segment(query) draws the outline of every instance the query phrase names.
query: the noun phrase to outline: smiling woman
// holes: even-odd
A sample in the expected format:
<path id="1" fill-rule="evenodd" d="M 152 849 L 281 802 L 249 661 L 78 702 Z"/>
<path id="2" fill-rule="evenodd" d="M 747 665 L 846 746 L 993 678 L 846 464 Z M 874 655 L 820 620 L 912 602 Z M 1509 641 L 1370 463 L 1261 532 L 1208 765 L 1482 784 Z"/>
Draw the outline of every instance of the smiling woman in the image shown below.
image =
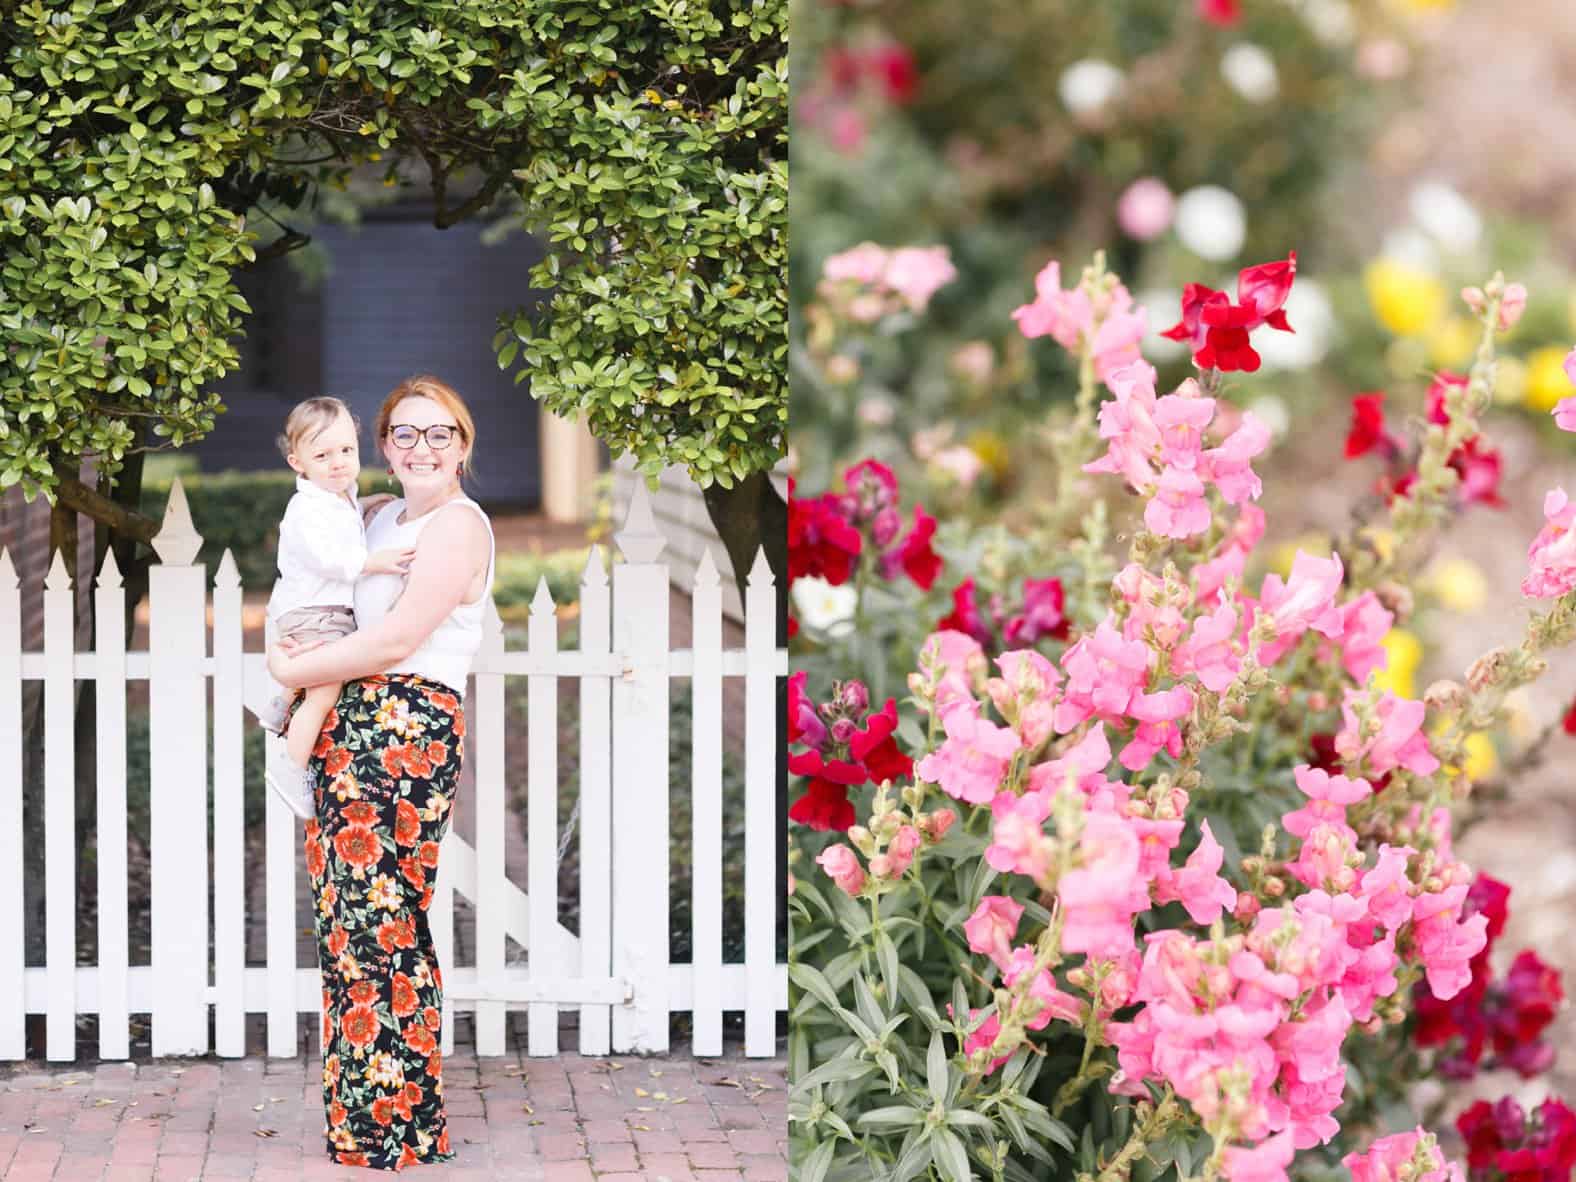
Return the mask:
<path id="1" fill-rule="evenodd" d="M 413 552 L 408 578 L 391 571 L 367 575 L 354 583 L 356 633 L 322 646 L 278 645 L 270 654 L 270 670 L 287 686 L 345 681 L 313 747 L 314 814 L 306 828 L 306 854 L 316 902 L 315 919 L 323 981 L 324 1100 L 329 1154 L 342 1163 L 390 1169 L 452 1157 L 443 1105 L 441 1041 L 442 981 L 426 915 L 461 767 L 466 722 L 460 705 L 489 600 L 494 564 L 493 537 L 486 514 L 461 490 L 476 432 L 470 412 L 457 391 L 425 374 L 402 382 L 384 399 L 373 432 L 404 497 L 368 509 L 367 548 Z"/>

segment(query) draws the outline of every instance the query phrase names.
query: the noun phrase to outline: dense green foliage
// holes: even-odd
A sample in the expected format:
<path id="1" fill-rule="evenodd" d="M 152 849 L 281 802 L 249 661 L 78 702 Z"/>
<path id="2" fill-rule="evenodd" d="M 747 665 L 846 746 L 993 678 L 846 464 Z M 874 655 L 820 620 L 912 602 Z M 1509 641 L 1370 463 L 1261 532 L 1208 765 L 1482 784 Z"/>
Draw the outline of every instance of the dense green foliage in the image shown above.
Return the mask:
<path id="1" fill-rule="evenodd" d="M 368 159 L 420 159 L 430 176 L 440 226 L 484 210 L 504 189 L 518 185 L 527 224 L 548 238 L 548 257 L 532 280 L 557 288 L 542 322 L 499 334 L 499 364 L 531 363 L 532 392 L 559 413 L 581 412 L 617 455 L 632 449 L 648 472 L 664 462 L 686 462 L 696 479 L 724 483 L 773 464 L 782 449 L 786 149 L 785 5 L 777 3 L 367 3 L 362 0 L 165 4 L 79 0 L 69 5 L 8 4 L 0 44 L 0 485 L 50 491 L 88 455 L 111 474 L 136 447 L 186 443 L 211 431 L 219 399 L 212 385 L 238 364 L 234 341 L 249 310 L 231 276 L 258 254 L 248 216 L 302 206 L 319 183 L 339 180 Z"/>

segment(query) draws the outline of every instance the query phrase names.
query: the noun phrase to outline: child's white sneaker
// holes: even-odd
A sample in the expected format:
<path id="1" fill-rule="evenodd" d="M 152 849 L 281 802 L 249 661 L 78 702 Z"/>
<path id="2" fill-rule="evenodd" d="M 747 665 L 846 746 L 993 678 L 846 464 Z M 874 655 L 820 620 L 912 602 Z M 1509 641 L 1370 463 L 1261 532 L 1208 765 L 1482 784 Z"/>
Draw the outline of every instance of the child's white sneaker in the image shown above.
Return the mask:
<path id="1" fill-rule="evenodd" d="M 278 735 L 284 735 L 292 696 L 281 695 L 273 698 L 263 707 L 259 708 L 248 705 L 247 709 L 251 711 L 257 719 L 260 726 L 267 732 Z"/>
<path id="2" fill-rule="evenodd" d="M 315 778 L 309 769 L 299 767 L 286 758 L 279 761 L 279 773 L 277 777 L 273 768 L 265 770 L 265 782 L 285 804 L 293 814 L 302 819 L 310 819 L 316 815 L 315 794 Z"/>

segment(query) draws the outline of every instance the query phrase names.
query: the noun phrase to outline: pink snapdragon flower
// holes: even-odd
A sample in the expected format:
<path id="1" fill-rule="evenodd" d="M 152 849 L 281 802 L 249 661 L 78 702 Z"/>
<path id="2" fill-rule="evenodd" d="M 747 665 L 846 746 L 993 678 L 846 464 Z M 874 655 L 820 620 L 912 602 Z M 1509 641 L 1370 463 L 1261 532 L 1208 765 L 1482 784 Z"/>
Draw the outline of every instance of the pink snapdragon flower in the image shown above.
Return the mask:
<path id="1" fill-rule="evenodd" d="M 1172 467 L 1165 470 L 1158 481 L 1154 495 L 1147 504 L 1144 515 L 1145 525 L 1150 531 L 1163 537 L 1183 539 L 1208 531 L 1212 517 L 1205 495 L 1205 486 L 1195 473 L 1182 468 Z"/>
<path id="2" fill-rule="evenodd" d="M 1170 689 L 1155 693 L 1134 693 L 1127 713 L 1139 723 L 1133 738 L 1122 751 L 1119 762 L 1130 771 L 1141 771 L 1148 766 L 1156 753 L 1163 749 L 1174 758 L 1181 757 L 1182 739 L 1179 721 L 1188 716 L 1192 709 L 1194 698 L 1191 690 L 1184 686 L 1176 686 Z"/>
<path id="3" fill-rule="evenodd" d="M 964 1052 L 966 1056 L 972 1055 L 976 1050 L 992 1047 L 1000 1032 L 1000 1017 L 993 1010 L 975 1031 L 968 1034 L 964 1042 Z M 1013 1052 L 1009 1052 L 991 1060 L 986 1069 L 986 1074 L 990 1074 L 1009 1061 Z M 971 1008 L 969 1016 L 971 1022 L 978 1017 L 979 1011 Z"/>
<path id="4" fill-rule="evenodd" d="M 1025 748 L 1034 749 L 1053 733 L 1052 721 L 1061 675 L 1053 664 L 1039 652 L 1032 650 L 1016 650 L 1000 655 L 996 660 L 1003 676 L 986 681 L 986 689 L 998 711 L 1009 721 Z"/>
<path id="5" fill-rule="evenodd" d="M 992 841 L 984 851 L 985 861 L 996 870 L 1006 873 L 1022 875 L 1037 883 L 1043 883 L 1049 874 L 1055 849 L 1053 841 L 1045 832 L 1044 825 L 1050 809 L 1050 800 L 1046 795 L 1032 792 L 1020 797 L 1002 793 L 992 805 Z"/>
<path id="6" fill-rule="evenodd" d="M 1534 598 L 1552 598 L 1564 595 L 1576 585 L 1576 504 L 1569 500 L 1563 488 L 1554 488 L 1546 494 L 1544 504 L 1546 522 L 1529 547 L 1529 572 L 1521 583 L 1522 594 Z"/>
<path id="7" fill-rule="evenodd" d="M 1171 667 L 1176 674 L 1192 673 L 1210 692 L 1221 693 L 1234 681 L 1240 672 L 1241 656 L 1233 650 L 1233 640 L 1237 631 L 1239 614 L 1232 602 L 1222 601 L 1213 611 L 1195 617 L 1189 638 L 1176 650 Z"/>
<path id="8" fill-rule="evenodd" d="M 1036 299 L 1014 310 L 1012 316 L 1024 336 L 1029 339 L 1050 335 L 1073 355 L 1082 355 L 1086 350 L 1092 354 L 1097 378 L 1106 383 L 1116 370 L 1139 359 L 1139 344 L 1147 330 L 1147 311 L 1134 305 L 1128 291 L 1119 284 L 1092 297 L 1083 284 L 1066 291 L 1061 290 L 1059 262 L 1052 260 L 1035 276 Z"/>
<path id="9" fill-rule="evenodd" d="M 1292 1161 L 1295 1151 L 1291 1133 L 1286 1131 L 1274 1135 L 1252 1147 L 1227 1147 L 1222 1156 L 1222 1173 L 1229 1182 L 1287 1182 L 1286 1168 Z"/>
<path id="10" fill-rule="evenodd" d="M 914 766 L 919 777 L 937 784 L 950 795 L 973 804 L 987 804 L 1001 788 L 1013 756 L 1021 747 L 1020 737 L 1009 728 L 1000 727 L 979 716 L 977 708 L 960 707 L 948 711 L 942 720 L 947 737 L 939 749 L 929 754 Z"/>
<path id="11" fill-rule="evenodd" d="M 1366 780 L 1330 774 L 1323 770 L 1304 764 L 1294 768 L 1294 778 L 1298 787 L 1310 800 L 1303 808 L 1283 815 L 1282 820 L 1285 829 L 1295 836 L 1306 838 L 1315 825 L 1322 824 L 1346 827 L 1346 807 L 1372 795 L 1372 787 Z"/>
<path id="12" fill-rule="evenodd" d="M 1138 873 L 1140 849 L 1138 836 L 1122 818 L 1104 813 L 1088 813 L 1079 844 L 1080 866 L 1062 875 L 1057 888 L 1065 916 L 1062 938 L 1063 951 L 1086 953 L 1091 960 L 1118 958 L 1133 948 L 1133 916 L 1149 907 L 1148 885 Z"/>
<path id="13" fill-rule="evenodd" d="M 1194 596 L 1196 601 L 1202 603 L 1218 598 L 1227 578 L 1241 579 L 1246 563 L 1246 558 L 1257 545 L 1263 535 L 1265 527 L 1265 513 L 1256 505 L 1250 503 L 1241 505 L 1237 519 L 1213 556 L 1193 569 Z"/>
<path id="14" fill-rule="evenodd" d="M 918 664 L 918 676 L 925 682 L 940 677 L 935 698 L 935 710 L 938 718 L 944 719 L 951 710 L 958 707 L 976 708 L 975 685 L 988 665 L 982 648 L 978 641 L 964 633 L 944 628 L 930 634 L 921 646 Z"/>
<path id="15" fill-rule="evenodd" d="M 1347 674 L 1360 684 L 1366 681 L 1371 673 L 1386 666 L 1387 658 L 1382 642 L 1393 624 L 1394 616 L 1379 600 L 1377 595 L 1370 590 L 1340 606 L 1341 626 L 1339 635 L 1330 642 L 1341 647 L 1342 662 Z M 1321 645 L 1320 661 L 1327 659 L 1330 645 Z"/>
<path id="16" fill-rule="evenodd" d="M 1168 870 L 1157 885 L 1156 902 L 1180 900 L 1193 922 L 1207 927 L 1219 917 L 1222 911 L 1235 906 L 1236 890 L 1219 875 L 1225 852 L 1213 836 L 1208 821 L 1204 819 L 1201 823 L 1201 835 L 1199 843 L 1182 868 L 1173 872 Z"/>
<path id="17" fill-rule="evenodd" d="M 1480 913 L 1461 919 L 1461 909 L 1469 888 L 1464 867 L 1456 864 L 1462 871 L 1457 880 L 1440 891 L 1419 894 L 1414 901 L 1412 921 L 1412 939 L 1416 953 L 1423 964 L 1429 988 L 1436 998 L 1447 1001 L 1471 982 L 1470 960 L 1487 944 L 1487 917 Z"/>
<path id="18" fill-rule="evenodd" d="M 1339 555 L 1334 553 L 1327 559 L 1320 559 L 1305 553 L 1299 548 L 1294 558 L 1290 576 L 1285 580 L 1273 572 L 1266 575 L 1261 590 L 1259 609 L 1270 614 L 1274 620 L 1279 638 L 1301 633 L 1310 627 L 1326 636 L 1334 637 L 1341 633 L 1342 619 L 1333 602 L 1345 574 Z"/>
<path id="19" fill-rule="evenodd" d="M 1127 713 L 1134 696 L 1142 691 L 1147 681 L 1151 653 L 1142 641 L 1128 641 L 1118 632 L 1111 617 L 1107 616 L 1092 633 L 1085 634 L 1063 654 L 1062 667 L 1067 679 L 1062 700 L 1056 708 L 1055 725 L 1058 732 L 1067 733 L 1092 716 L 1117 722 Z"/>
<path id="20" fill-rule="evenodd" d="M 1416 1130 L 1378 1139 L 1363 1153 L 1353 1152 L 1342 1158 L 1342 1164 L 1350 1170 L 1353 1182 L 1423 1182 L 1465 1182 L 1461 1165 L 1446 1161 L 1436 1144 L 1423 1148 L 1424 1131 L 1420 1125 Z M 1414 1168 L 1420 1156 L 1422 1168 Z"/>
<path id="21" fill-rule="evenodd" d="M 1262 482 L 1251 466 L 1251 461 L 1267 449 L 1274 435 L 1266 424 L 1251 413 L 1245 413 L 1241 425 L 1218 446 L 1203 452 L 1201 468 L 1204 475 L 1217 486 L 1226 502 L 1235 505 L 1258 499 L 1262 492 Z"/>
<path id="22" fill-rule="evenodd" d="M 1030 999 L 1037 1003 L 1038 1012 L 1024 1023 L 1027 1030 L 1039 1030 L 1045 1028 L 1054 1018 L 1075 1024 L 1081 1021 L 1082 1006 L 1078 999 L 1058 988 L 1050 970 L 1042 969 L 1035 973 L 1027 992 Z M 1015 988 L 1024 975 L 1033 969 L 1035 950 L 1032 945 L 1021 945 L 1013 949 L 1003 972 L 1002 983 L 1008 988 Z"/>
<path id="23" fill-rule="evenodd" d="M 1552 411 L 1557 424 L 1562 430 L 1576 431 L 1576 395 L 1561 400 Z M 1563 367 L 1567 377 L 1572 383 L 1576 385 L 1576 349 L 1572 349 L 1567 355 L 1563 363 Z"/>
<path id="24" fill-rule="evenodd" d="M 1439 761 L 1431 752 L 1422 728 L 1426 712 L 1425 704 L 1419 700 L 1401 698 L 1385 690 L 1373 707 L 1380 724 L 1378 732 L 1364 740 L 1355 705 L 1363 696 L 1359 690 L 1347 689 L 1342 707 L 1343 726 L 1335 739 L 1335 748 L 1345 766 L 1351 768 L 1363 763 L 1366 778 L 1371 781 L 1401 767 L 1419 776 L 1431 775 L 1440 768 Z"/>
<path id="25" fill-rule="evenodd" d="M 991 895 L 983 897 L 973 913 L 963 924 L 970 951 L 986 954 L 998 967 L 1005 968 L 1011 955 L 1012 945 L 1024 907 L 1022 903 L 1007 897 Z"/>
<path id="26" fill-rule="evenodd" d="M 1145 361 L 1136 361 L 1113 372 L 1108 383 L 1115 397 L 1101 404 L 1098 414 L 1100 438 L 1107 442 L 1107 455 L 1083 465 L 1084 472 L 1121 474 L 1135 490 L 1146 493 L 1153 489 L 1157 478 L 1153 463 L 1163 448 L 1162 430 L 1156 420 L 1157 400 L 1155 392 L 1156 370 Z"/>
<path id="27" fill-rule="evenodd" d="M 842 890 L 851 896 L 856 896 L 864 885 L 865 872 L 854 850 L 840 843 L 828 846 L 817 856 L 816 861 Z"/>

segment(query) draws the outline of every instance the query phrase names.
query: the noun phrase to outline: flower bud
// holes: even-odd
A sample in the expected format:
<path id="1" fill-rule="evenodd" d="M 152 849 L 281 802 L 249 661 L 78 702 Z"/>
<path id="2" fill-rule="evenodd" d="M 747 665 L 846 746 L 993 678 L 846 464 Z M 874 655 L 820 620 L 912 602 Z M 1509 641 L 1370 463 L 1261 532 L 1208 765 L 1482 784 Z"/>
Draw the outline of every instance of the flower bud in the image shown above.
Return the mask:
<path id="1" fill-rule="evenodd" d="M 859 680 L 852 679 L 838 684 L 837 700 L 844 710 L 851 714 L 857 714 L 866 711 L 869 705 L 869 695 L 867 687 Z"/>
<path id="2" fill-rule="evenodd" d="M 852 720 L 846 717 L 841 717 L 833 721 L 830 731 L 831 737 L 834 743 L 847 744 L 857 732 L 858 728 Z"/>
<path id="3" fill-rule="evenodd" d="M 892 870 L 889 856 L 885 854 L 880 854 L 871 858 L 869 864 L 869 871 L 872 877 L 880 879 L 892 877 Z"/>
<path id="4" fill-rule="evenodd" d="M 1269 876 L 1264 879 L 1262 887 L 1264 893 L 1268 898 L 1275 899 L 1281 898 L 1285 893 L 1286 885 L 1283 879 L 1275 876 Z"/>
<path id="5" fill-rule="evenodd" d="M 1249 922 L 1259 914 L 1262 906 L 1257 897 L 1248 892 L 1240 892 L 1233 913 L 1234 918 L 1239 922 L 1244 923 Z"/>
<path id="6" fill-rule="evenodd" d="M 872 833 L 866 827 L 859 825 L 854 825 L 847 830 L 846 835 L 856 848 L 867 857 L 873 856 L 875 845 Z"/>
<path id="7" fill-rule="evenodd" d="M 1442 679 L 1429 685 L 1422 696 L 1426 706 L 1430 711 L 1457 714 L 1464 709 L 1467 703 L 1466 689 L 1454 680 Z"/>
<path id="8" fill-rule="evenodd" d="M 1321 691 L 1314 691 L 1308 695 L 1307 704 L 1309 710 L 1313 712 L 1321 712 L 1329 708 L 1330 704 L 1328 696 Z"/>
<path id="9" fill-rule="evenodd" d="M 902 526 L 901 517 L 895 508 L 888 506 L 878 511 L 872 524 L 872 538 L 878 548 L 884 549 L 895 539 Z"/>
<path id="10" fill-rule="evenodd" d="M 918 810 L 924 799 L 924 792 L 916 782 L 903 785 L 900 791 L 900 795 L 903 802 L 910 810 Z M 918 819 L 916 815 L 916 824 Z"/>
<path id="11" fill-rule="evenodd" d="M 932 813 L 927 817 L 924 832 L 926 837 L 933 843 L 941 841 L 944 835 L 956 820 L 956 814 L 952 808 L 942 808 Z"/>
<path id="12" fill-rule="evenodd" d="M 1486 688 L 1496 685 L 1502 680 L 1506 672 L 1509 658 L 1505 648 L 1494 648 L 1477 659 L 1469 668 L 1466 675 L 1468 687 L 1475 693 L 1481 692 Z"/>

